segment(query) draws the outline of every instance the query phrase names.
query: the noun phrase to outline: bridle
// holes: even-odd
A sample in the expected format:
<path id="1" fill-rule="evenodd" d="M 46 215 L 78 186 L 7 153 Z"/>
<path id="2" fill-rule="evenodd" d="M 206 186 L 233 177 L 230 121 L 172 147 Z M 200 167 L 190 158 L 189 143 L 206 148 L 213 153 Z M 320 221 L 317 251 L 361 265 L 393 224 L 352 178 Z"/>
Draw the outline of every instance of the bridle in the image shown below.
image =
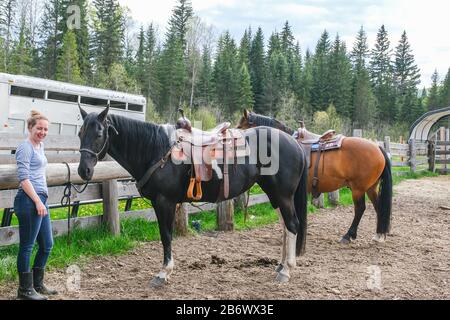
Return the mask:
<path id="1" fill-rule="evenodd" d="M 109 129 L 111 128 L 113 129 L 115 134 L 117 135 L 119 134 L 116 128 L 111 124 L 109 120 L 106 120 L 105 131 L 106 129 L 106 135 L 104 143 L 100 151 L 99 152 L 95 152 L 90 149 L 86 148 L 83 148 L 79 150 L 80 153 L 84 152 L 93 155 L 96 159 L 97 161 L 101 160 L 105 157 L 107 150 L 106 150 L 108 145 L 109 139 Z"/>

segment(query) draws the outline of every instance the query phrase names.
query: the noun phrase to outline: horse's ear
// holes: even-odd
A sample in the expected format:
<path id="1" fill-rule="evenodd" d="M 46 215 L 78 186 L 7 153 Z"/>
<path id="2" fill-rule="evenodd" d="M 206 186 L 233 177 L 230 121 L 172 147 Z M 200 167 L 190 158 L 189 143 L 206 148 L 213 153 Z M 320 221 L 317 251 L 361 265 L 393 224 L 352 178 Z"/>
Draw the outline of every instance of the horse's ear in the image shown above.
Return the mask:
<path id="1" fill-rule="evenodd" d="M 246 109 L 245 108 L 243 114 L 245 119 L 248 119 L 249 115 L 249 111 Z"/>
<path id="2" fill-rule="evenodd" d="M 104 122 L 108 114 L 110 106 L 110 104 L 108 104 L 105 110 L 101 112 L 98 116 L 98 119 L 100 123 Z"/>
<path id="3" fill-rule="evenodd" d="M 79 109 L 83 120 L 85 120 L 85 119 L 87 116 L 88 115 L 86 111 L 82 109 L 80 103 L 78 103 Z"/>

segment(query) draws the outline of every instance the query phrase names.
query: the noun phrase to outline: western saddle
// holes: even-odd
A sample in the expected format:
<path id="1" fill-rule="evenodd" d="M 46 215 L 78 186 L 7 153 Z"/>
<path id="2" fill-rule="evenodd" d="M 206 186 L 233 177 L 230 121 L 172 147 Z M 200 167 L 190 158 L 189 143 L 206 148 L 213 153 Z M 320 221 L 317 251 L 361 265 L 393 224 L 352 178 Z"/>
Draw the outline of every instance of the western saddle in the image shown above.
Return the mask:
<path id="1" fill-rule="evenodd" d="M 312 194 L 314 198 L 320 197 L 320 192 L 318 192 L 319 181 L 318 174 L 318 169 L 321 156 L 322 152 L 335 150 L 341 148 L 343 140 L 346 137 L 341 134 L 337 135 L 336 134 L 335 130 L 327 130 L 323 135 L 318 135 L 308 131 L 305 127 L 304 122 L 300 120 L 300 127 L 294 136 L 298 142 L 302 146 L 305 151 L 308 167 L 309 169 L 311 166 L 311 152 L 317 152 L 316 160 L 314 166 L 314 170 L 312 184 Z"/>
<path id="2" fill-rule="evenodd" d="M 183 111 L 180 109 L 182 116 L 176 123 L 176 139 L 177 143 L 174 147 L 171 152 L 172 161 L 188 164 L 192 164 L 190 181 L 187 193 L 187 198 L 196 201 L 200 201 L 203 196 L 201 181 L 205 182 L 210 181 L 213 177 L 213 168 L 219 179 L 223 180 L 219 197 L 223 199 L 227 199 L 229 195 L 229 164 L 237 164 L 237 159 L 245 157 L 249 155 L 249 150 L 245 138 L 240 130 L 236 129 L 230 129 L 230 122 L 224 122 L 213 129 L 209 131 L 203 131 L 192 127 L 190 122 L 184 115 Z M 218 164 L 223 164 L 223 175 L 218 165 Z"/>

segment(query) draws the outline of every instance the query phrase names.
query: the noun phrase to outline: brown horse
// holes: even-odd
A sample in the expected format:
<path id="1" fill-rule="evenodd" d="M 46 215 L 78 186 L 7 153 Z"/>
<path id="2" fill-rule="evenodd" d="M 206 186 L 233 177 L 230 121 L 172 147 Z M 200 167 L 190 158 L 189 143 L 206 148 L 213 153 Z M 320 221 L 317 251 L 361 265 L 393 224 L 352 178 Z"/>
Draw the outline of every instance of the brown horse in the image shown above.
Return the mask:
<path id="1" fill-rule="evenodd" d="M 343 187 L 349 187 L 352 192 L 355 214 L 352 224 L 348 231 L 341 239 L 341 243 L 348 244 L 357 237 L 357 229 L 366 207 L 365 198 L 366 192 L 377 213 L 377 233 L 373 239 L 378 242 L 384 242 L 390 227 L 392 200 L 392 178 L 390 161 L 385 151 L 374 143 L 366 139 L 351 137 L 345 137 L 339 149 L 322 152 L 318 165 L 317 176 L 319 182 L 316 188 L 319 193 L 332 192 Z M 301 146 L 303 140 L 314 137 L 318 139 L 320 136 L 309 133 L 304 127 L 295 132 L 277 120 L 245 110 L 244 114 L 239 123 L 238 128 L 243 129 L 259 126 L 267 126 L 277 128 L 295 137 Z M 310 166 L 308 176 L 308 192 L 312 191 L 315 164 L 318 152 L 311 152 Z"/>

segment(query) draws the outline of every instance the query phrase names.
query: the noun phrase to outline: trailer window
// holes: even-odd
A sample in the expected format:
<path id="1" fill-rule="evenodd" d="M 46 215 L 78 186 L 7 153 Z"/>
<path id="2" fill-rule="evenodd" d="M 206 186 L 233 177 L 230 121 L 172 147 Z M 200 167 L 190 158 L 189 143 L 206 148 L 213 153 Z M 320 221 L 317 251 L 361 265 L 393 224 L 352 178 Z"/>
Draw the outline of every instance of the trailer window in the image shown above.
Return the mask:
<path id="1" fill-rule="evenodd" d="M 60 133 L 61 124 L 57 123 L 50 123 L 49 128 L 49 135 L 59 135 Z"/>
<path id="2" fill-rule="evenodd" d="M 45 90 L 41 90 L 32 88 L 21 87 L 15 86 L 11 86 L 11 95 L 12 95 L 35 98 L 44 99 L 45 95 Z"/>
<path id="3" fill-rule="evenodd" d="M 25 133 L 25 122 L 24 120 L 8 118 L 8 127 L 10 132 L 15 133 Z"/>
<path id="4" fill-rule="evenodd" d="M 87 97 L 81 97 L 81 104 L 84 104 L 96 106 L 107 106 L 107 100 L 95 98 Z"/>
<path id="5" fill-rule="evenodd" d="M 76 95 L 71 95 L 63 93 L 55 92 L 50 92 L 49 90 L 48 95 L 48 99 L 64 101 L 69 102 L 78 102 L 78 96 Z"/>
<path id="6" fill-rule="evenodd" d="M 69 135 L 73 136 L 76 135 L 77 131 L 77 127 L 76 125 L 64 124 L 63 125 L 61 135 Z"/>
<path id="7" fill-rule="evenodd" d="M 126 103 L 124 102 L 112 101 L 111 99 L 110 103 L 110 107 L 114 108 L 121 109 L 125 110 L 126 108 Z"/>
<path id="8" fill-rule="evenodd" d="M 143 112 L 143 105 L 131 104 L 129 102 L 128 106 L 128 110 L 133 111 Z"/>

